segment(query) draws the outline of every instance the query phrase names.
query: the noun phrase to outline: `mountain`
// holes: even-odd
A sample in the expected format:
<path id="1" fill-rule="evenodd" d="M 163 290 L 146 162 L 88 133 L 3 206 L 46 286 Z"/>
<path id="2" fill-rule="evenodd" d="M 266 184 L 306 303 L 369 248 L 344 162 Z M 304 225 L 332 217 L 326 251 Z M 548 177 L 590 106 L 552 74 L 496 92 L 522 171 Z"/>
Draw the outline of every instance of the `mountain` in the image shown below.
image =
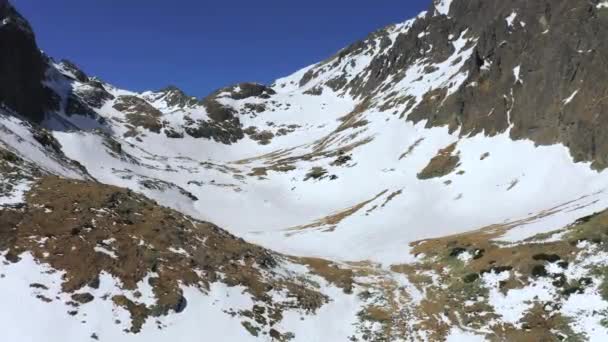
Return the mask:
<path id="1" fill-rule="evenodd" d="M 607 103 L 608 2 L 601 0 L 515 0 L 507 2 L 474 0 L 436 0 L 416 18 L 380 29 L 326 59 L 266 85 L 246 82 L 223 88 L 203 98 L 191 96 L 174 86 L 140 93 L 119 88 L 80 69 L 75 62 L 55 60 L 38 50 L 32 28 L 10 4 L 0 1 L 0 287 L 2 334 L 7 340 L 116 341 L 214 340 L 239 341 L 528 341 L 579 340 L 604 341 L 608 336 L 608 174 Z"/>

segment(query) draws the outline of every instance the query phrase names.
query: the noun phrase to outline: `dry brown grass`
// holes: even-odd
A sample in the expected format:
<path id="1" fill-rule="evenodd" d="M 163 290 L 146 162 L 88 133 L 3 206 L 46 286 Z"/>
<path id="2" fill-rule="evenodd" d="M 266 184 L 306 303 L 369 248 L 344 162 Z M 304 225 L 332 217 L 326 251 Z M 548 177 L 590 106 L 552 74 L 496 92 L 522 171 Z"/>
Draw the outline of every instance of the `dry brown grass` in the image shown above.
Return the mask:
<path id="1" fill-rule="evenodd" d="M 416 147 L 420 145 L 425 138 L 420 138 L 417 140 L 410 146 L 408 148 L 399 158 L 399 160 L 401 160 L 407 157 L 413 152 Z"/>
<path id="2" fill-rule="evenodd" d="M 200 222 L 158 204 L 129 190 L 90 182 L 68 180 L 55 177 L 46 177 L 38 180 L 26 197 L 26 204 L 19 208 L 0 209 L 0 251 L 6 251 L 6 259 L 17 262 L 22 253 L 30 253 L 40 262 L 65 273 L 61 291 L 73 293 L 88 286 L 98 287 L 100 273 L 105 272 L 118 279 L 124 290 L 136 290 L 138 285 L 147 275 L 154 274 L 149 283 L 156 298 L 156 303 L 149 306 L 121 295 L 106 299 L 131 312 L 131 332 L 136 333 L 150 317 L 167 315 L 170 311 L 182 312 L 188 301 L 183 297 L 181 286 L 199 287 L 203 293 L 213 283 L 220 281 L 229 286 L 243 286 L 258 305 L 266 308 L 268 312 L 280 312 L 294 306 L 313 313 L 328 300 L 307 282 L 273 275 L 273 270 L 284 257 L 247 243 L 206 222 Z M 287 303 L 275 303 L 267 293 L 270 288 L 287 293 L 292 300 Z M 270 325 L 257 327 L 266 332 L 274 327 Z M 99 247 L 112 252 L 114 256 L 99 252 Z"/>
<path id="3" fill-rule="evenodd" d="M 437 155 L 431 159 L 426 167 L 417 175 L 419 179 L 426 179 L 437 178 L 445 176 L 449 174 L 455 170 L 459 166 L 460 159 L 458 155 L 453 155 L 457 145 L 457 143 L 453 143 L 445 148 L 438 151 Z"/>
<path id="4" fill-rule="evenodd" d="M 383 191 L 371 199 L 360 203 L 348 208 L 327 216 L 323 218 L 319 219 L 314 222 L 310 224 L 298 226 L 286 229 L 286 231 L 291 232 L 291 233 L 287 235 L 292 235 L 296 233 L 305 231 L 310 229 L 325 228 L 324 231 L 328 232 L 333 231 L 340 222 L 356 213 L 364 207 L 370 203 L 374 201 L 388 192 L 388 190 Z"/>
<path id="5" fill-rule="evenodd" d="M 324 259 L 314 258 L 298 258 L 297 262 L 308 266 L 313 272 L 313 273 L 322 276 L 327 281 L 344 290 L 345 293 L 352 293 L 354 281 L 354 274 L 353 270 L 347 267 L 341 267 L 334 263 Z"/>

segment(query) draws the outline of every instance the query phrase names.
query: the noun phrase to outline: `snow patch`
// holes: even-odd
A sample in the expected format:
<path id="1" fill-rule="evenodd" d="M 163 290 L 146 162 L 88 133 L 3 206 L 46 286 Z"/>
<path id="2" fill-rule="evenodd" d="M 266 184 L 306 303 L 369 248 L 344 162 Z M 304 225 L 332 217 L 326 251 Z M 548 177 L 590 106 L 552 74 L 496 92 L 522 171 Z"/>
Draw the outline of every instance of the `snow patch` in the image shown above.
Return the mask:
<path id="1" fill-rule="evenodd" d="M 490 59 L 486 58 L 484 61 L 483 65 L 481 66 L 481 70 L 485 71 L 489 71 L 490 70 L 492 65 L 492 61 Z"/>
<path id="2" fill-rule="evenodd" d="M 513 70 L 513 72 L 515 79 L 515 83 L 521 82 L 520 74 L 521 70 L 521 65 L 517 65 Z"/>
<path id="3" fill-rule="evenodd" d="M 0 110 L 0 145 L 24 159 L 35 164 L 42 169 L 54 174 L 63 176 L 69 178 L 80 179 L 84 178 L 80 171 L 51 153 L 37 141 L 34 137 L 32 125 Z"/>
<path id="4" fill-rule="evenodd" d="M 579 91 L 579 89 L 577 89 L 567 98 L 562 101 L 564 106 L 570 103 L 578 93 Z"/>
<path id="5" fill-rule="evenodd" d="M 450 7 L 453 0 L 437 0 L 435 3 L 435 8 L 438 14 L 447 16 L 449 13 Z"/>
<path id="6" fill-rule="evenodd" d="M 450 330 L 449 334 L 446 338 L 445 342 L 484 342 L 488 340 L 483 336 L 471 332 L 465 331 L 455 327 Z"/>
<path id="7" fill-rule="evenodd" d="M 459 254 L 457 258 L 461 261 L 466 264 L 467 263 L 471 260 L 473 259 L 473 255 L 470 252 L 466 251 L 464 252 Z"/>
<path id="8" fill-rule="evenodd" d="M 27 181 L 22 181 L 14 185 L 5 184 L 9 181 L 6 179 L 0 179 L 0 188 L 5 187 L 11 187 L 11 192 L 7 193 L 0 192 L 0 207 L 11 206 L 23 203 L 25 193 L 29 190 L 31 186 L 31 182 Z"/>
<path id="9" fill-rule="evenodd" d="M 509 290 L 505 296 L 501 291 L 499 283 L 506 280 L 510 277 L 510 272 L 506 271 L 499 273 L 487 273 L 483 275 L 483 280 L 489 291 L 488 303 L 493 307 L 495 312 L 502 317 L 502 322 L 509 323 L 521 328 L 521 324 L 519 321 L 523 318 L 525 313 L 533 306 L 532 301 L 551 301 L 556 292 L 550 281 L 544 280 L 539 280 L 535 281 L 525 288 Z"/>
<path id="10" fill-rule="evenodd" d="M 99 253 L 105 254 L 109 256 L 114 259 L 117 259 L 118 257 L 115 252 L 103 246 L 99 246 L 99 245 L 94 247 L 94 250 Z"/>
<path id="11" fill-rule="evenodd" d="M 517 15 L 517 14 L 514 10 L 509 16 L 505 18 L 505 19 L 507 23 L 508 27 L 512 27 L 515 19 L 516 19 Z"/>

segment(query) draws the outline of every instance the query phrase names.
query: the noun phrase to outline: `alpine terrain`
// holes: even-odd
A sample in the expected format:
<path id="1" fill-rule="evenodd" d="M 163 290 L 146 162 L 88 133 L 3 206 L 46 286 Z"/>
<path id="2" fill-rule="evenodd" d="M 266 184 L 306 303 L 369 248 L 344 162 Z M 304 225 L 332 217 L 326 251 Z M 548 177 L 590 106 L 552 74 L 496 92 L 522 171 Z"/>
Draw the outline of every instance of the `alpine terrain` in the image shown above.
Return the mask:
<path id="1" fill-rule="evenodd" d="M 608 341 L 608 7 L 607 0 L 435 0 L 426 11 L 405 22 L 384 27 L 330 57 L 267 85 L 246 82 L 223 88 L 201 99 L 173 87 L 139 93 L 116 87 L 81 70 L 74 62 L 55 59 L 38 50 L 32 26 L 5 0 L 0 0 L 0 334 L 2 341 L 464 341 Z"/>

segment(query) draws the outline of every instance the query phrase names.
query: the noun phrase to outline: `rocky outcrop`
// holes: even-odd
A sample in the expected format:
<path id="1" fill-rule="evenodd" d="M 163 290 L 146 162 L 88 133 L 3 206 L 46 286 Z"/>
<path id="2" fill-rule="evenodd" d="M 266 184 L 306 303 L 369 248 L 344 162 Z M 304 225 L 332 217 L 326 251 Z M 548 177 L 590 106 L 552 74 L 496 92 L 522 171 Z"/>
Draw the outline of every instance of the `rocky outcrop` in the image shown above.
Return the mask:
<path id="1" fill-rule="evenodd" d="M 199 102 L 205 109 L 210 120 L 187 120 L 186 133 L 192 137 L 212 139 L 225 144 L 229 144 L 237 142 L 245 136 L 242 125 L 239 118 L 239 112 L 230 105 L 224 104 L 223 99 L 236 100 L 242 100 L 254 98 L 264 99 L 268 99 L 276 93 L 272 88 L 256 83 L 241 83 L 233 86 L 219 89 Z M 259 113 L 267 108 L 262 104 L 258 104 L 244 103 L 245 111 L 252 113 Z"/>
<path id="2" fill-rule="evenodd" d="M 198 103 L 198 99 L 194 97 L 188 95 L 180 89 L 174 86 L 168 86 L 168 87 L 161 89 L 158 93 L 156 100 L 164 100 L 169 107 L 184 108 L 196 106 Z"/>
<path id="3" fill-rule="evenodd" d="M 511 126 L 510 134 L 513 139 L 530 139 L 539 144 L 562 143 L 570 148 L 571 153 L 576 161 L 592 161 L 597 168 L 608 167 L 608 139 L 603 133 L 608 127 L 608 103 L 605 99 L 608 93 L 608 86 L 604 81 L 608 76 L 604 58 L 608 53 L 608 44 L 604 38 L 608 32 L 608 10 L 597 7 L 594 2 L 580 1 L 519 1 L 512 3 L 455 1 L 450 13 L 454 21 L 471 27 L 479 39 L 472 59 L 467 64 L 468 78 L 464 85 L 442 104 L 425 113 L 420 111 L 414 116 L 414 120 L 430 119 L 429 125 L 449 124 L 454 129 L 461 126 L 463 135 L 483 133 L 492 135 L 506 131 Z M 511 25 L 505 18 L 514 17 Z"/>
<path id="4" fill-rule="evenodd" d="M 257 97 L 265 99 L 269 98 L 276 93 L 273 89 L 264 85 L 257 83 L 243 82 L 229 87 L 223 88 L 213 93 L 210 97 L 227 97 L 236 100 L 240 100 L 247 99 L 253 97 Z"/>
<path id="5" fill-rule="evenodd" d="M 407 108 L 408 119 L 417 122 L 426 120 L 428 126 L 449 126 L 453 132 L 460 128 L 461 135 L 478 134 L 494 135 L 508 131 L 513 139 L 530 139 L 540 145 L 561 143 L 569 147 L 575 161 L 593 161 L 596 168 L 608 167 L 608 139 L 603 133 L 608 127 L 607 113 L 608 109 L 608 86 L 604 81 L 608 75 L 605 58 L 608 53 L 608 44 L 604 38 L 608 33 L 608 8 L 598 5 L 600 1 L 568 0 L 551 1 L 547 0 L 499 2 L 453 0 L 448 13 L 440 14 L 433 4 L 426 13 L 400 31 L 392 41 L 387 36 L 396 26 L 389 26 L 350 46 L 328 60 L 317 65 L 304 74 L 298 85 L 307 86 L 323 73 L 333 72 L 331 79 L 322 83 L 330 88 L 361 99 L 371 95 L 384 95 L 398 82 L 403 79 L 407 70 L 417 63 L 425 66 L 427 73 L 437 71 L 436 64 L 446 61 L 455 51 L 452 41 L 461 36 L 474 40 L 474 52 L 459 72 L 467 78 L 454 92 L 448 93 L 445 88 L 428 92 L 420 103 L 408 99 L 399 100 L 411 103 L 414 108 Z M 372 55 L 372 61 L 358 75 L 350 75 L 342 61 L 353 61 L 360 55 Z M 381 108 L 387 111 L 394 109 L 392 104 Z"/>
<path id="6" fill-rule="evenodd" d="M 84 101 L 88 106 L 99 109 L 104 105 L 104 103 L 115 98 L 114 96 L 107 91 L 102 82 L 95 80 L 90 80 L 86 83 L 86 87 L 82 87 L 78 88 L 76 92 Z"/>
<path id="7" fill-rule="evenodd" d="M 89 77 L 75 64 L 69 60 L 63 59 L 60 63 L 59 65 L 71 76 L 73 76 L 73 79 L 80 82 L 85 83 L 89 81 Z"/>
<path id="8" fill-rule="evenodd" d="M 44 118 L 47 111 L 58 109 L 58 101 L 55 94 L 43 84 L 48 64 L 47 57 L 43 55 L 37 47 L 34 34 L 29 24 L 11 5 L 4 1 L 0 5 L 0 102 L 20 114 L 35 122 L 41 122 Z"/>
<path id="9" fill-rule="evenodd" d="M 118 97 L 113 107 L 113 108 L 126 114 L 126 119 L 131 126 L 135 128 L 139 127 L 156 133 L 160 133 L 162 126 L 160 119 L 163 114 L 157 109 L 144 100 L 138 97 L 125 95 Z"/>
<path id="10" fill-rule="evenodd" d="M 195 138 L 202 138 L 211 139 L 226 144 L 230 144 L 236 142 L 244 137 L 242 126 L 239 119 L 228 109 L 221 107 L 206 107 L 211 109 L 218 108 L 216 112 L 209 112 L 209 116 L 213 118 L 210 120 L 194 120 L 186 116 L 186 121 L 185 132 L 189 135 Z"/>

